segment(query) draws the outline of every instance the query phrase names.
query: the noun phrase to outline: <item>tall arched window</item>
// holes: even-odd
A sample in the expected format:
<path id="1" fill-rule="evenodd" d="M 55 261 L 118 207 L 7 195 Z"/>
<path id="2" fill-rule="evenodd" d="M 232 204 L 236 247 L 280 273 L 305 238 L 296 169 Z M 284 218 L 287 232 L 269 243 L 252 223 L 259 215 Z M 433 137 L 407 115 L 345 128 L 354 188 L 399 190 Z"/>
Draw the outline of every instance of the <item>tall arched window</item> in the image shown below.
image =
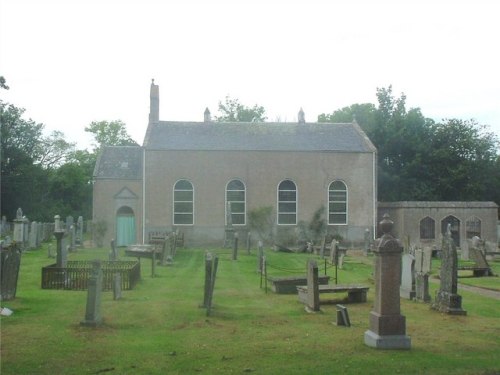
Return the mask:
<path id="1" fill-rule="evenodd" d="M 278 225 L 295 225 L 297 220 L 297 191 L 296 186 L 294 182 L 290 180 L 284 180 L 279 184 L 278 189 Z"/>
<path id="2" fill-rule="evenodd" d="M 174 201 L 174 205 L 173 219 L 174 225 L 192 225 L 194 222 L 194 194 L 193 185 L 187 180 L 180 180 L 175 183 L 174 189 L 174 193 L 173 197 Z"/>
<path id="3" fill-rule="evenodd" d="M 229 214 L 230 214 L 231 224 L 237 225 L 246 225 L 246 201 L 245 186 L 242 181 L 236 179 L 229 182 L 226 187 L 226 225 L 230 224 L 229 222 Z M 230 206 L 230 212 L 229 211 Z"/>
<path id="4" fill-rule="evenodd" d="M 329 185 L 328 196 L 328 225 L 342 225 L 347 224 L 347 214 L 348 210 L 347 197 L 347 188 L 344 182 L 338 180 L 333 182 Z"/>
<path id="5" fill-rule="evenodd" d="M 420 239 L 435 239 L 435 220 L 430 217 L 426 217 L 420 221 Z"/>
<path id="6" fill-rule="evenodd" d="M 466 223 L 466 238 L 471 240 L 474 236 L 481 237 L 481 221 L 478 217 L 473 216 L 467 220 Z"/>

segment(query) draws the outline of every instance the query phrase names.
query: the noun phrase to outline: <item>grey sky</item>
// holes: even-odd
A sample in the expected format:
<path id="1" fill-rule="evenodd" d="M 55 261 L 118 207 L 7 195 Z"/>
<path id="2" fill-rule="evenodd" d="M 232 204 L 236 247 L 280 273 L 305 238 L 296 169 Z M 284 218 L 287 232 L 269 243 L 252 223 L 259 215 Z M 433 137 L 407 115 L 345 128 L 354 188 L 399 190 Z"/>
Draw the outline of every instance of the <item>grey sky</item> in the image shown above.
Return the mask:
<path id="1" fill-rule="evenodd" d="M 202 121 L 206 106 L 216 115 L 218 103 L 228 95 L 249 106 L 256 104 L 264 106 L 270 120 L 295 121 L 300 107 L 304 109 L 307 121 L 317 121 L 317 116 L 355 103 L 376 102 L 376 88 L 392 85 L 395 94 L 406 93 L 408 107 L 419 106 L 425 116 L 438 120 L 445 118 L 475 119 L 500 136 L 500 27 L 498 2 L 484 0 L 462 1 L 332 1 L 291 0 L 248 1 L 74 0 L 0 0 L 0 75 L 4 75 L 11 90 L 0 92 L 2 99 L 27 110 L 27 116 L 46 125 L 47 130 L 61 130 L 81 148 L 88 146 L 90 138 L 83 130 L 91 121 L 122 119 L 135 140 L 142 144 L 149 112 L 149 87 L 152 77 L 160 86 L 160 120 Z"/>

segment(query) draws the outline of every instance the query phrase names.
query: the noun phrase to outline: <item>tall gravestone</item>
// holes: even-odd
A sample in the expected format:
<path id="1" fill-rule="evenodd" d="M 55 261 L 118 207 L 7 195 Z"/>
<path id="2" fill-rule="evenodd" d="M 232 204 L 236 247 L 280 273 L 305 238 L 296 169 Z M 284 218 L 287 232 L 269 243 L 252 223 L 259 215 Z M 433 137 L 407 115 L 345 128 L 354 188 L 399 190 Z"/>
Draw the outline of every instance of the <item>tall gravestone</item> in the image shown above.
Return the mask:
<path id="1" fill-rule="evenodd" d="M 388 214 L 385 214 L 380 224 L 380 228 L 383 234 L 379 241 L 378 245 L 374 251 L 375 259 L 374 271 L 375 287 L 375 294 L 374 307 L 370 314 L 370 329 L 364 333 L 364 341 L 366 345 L 379 349 L 411 349 L 411 341 L 410 337 L 406 335 L 406 323 L 405 316 L 401 315 L 400 310 L 400 295 L 399 290 L 401 271 L 401 256 L 403 248 L 399 240 L 393 237 L 390 233 L 394 224 L 390 219 Z"/>
<path id="2" fill-rule="evenodd" d="M 88 288 L 86 308 L 85 319 L 79 324 L 86 326 L 98 326 L 102 324 L 102 318 L 100 309 L 103 273 L 101 268 L 101 264 L 100 260 L 93 260 L 92 263 L 92 267 L 91 274 L 88 281 Z"/>
<path id="3" fill-rule="evenodd" d="M 38 225 L 36 221 L 31 222 L 31 226 L 29 236 L 29 248 L 34 249 L 38 247 L 37 245 Z"/>
<path id="4" fill-rule="evenodd" d="M 432 252 L 430 247 L 424 247 L 424 249 L 419 248 L 415 250 L 415 299 L 418 301 L 429 302 L 431 301 L 431 297 L 429 293 L 429 275 L 431 271 L 431 258 Z"/>
<path id="5" fill-rule="evenodd" d="M 414 274 L 415 268 L 415 257 L 411 254 L 407 253 L 402 256 L 402 271 L 400 291 L 400 296 L 403 298 L 413 300 L 415 297 L 416 292 L 415 291 L 415 278 Z"/>
<path id="6" fill-rule="evenodd" d="M 77 220 L 76 231 L 76 244 L 79 246 L 83 246 L 83 225 L 84 227 L 83 217 L 81 216 L 79 216 Z"/>
<path id="7" fill-rule="evenodd" d="M 307 296 L 306 311 L 311 312 L 315 312 L 320 310 L 319 295 L 319 283 L 318 279 L 319 275 L 318 266 L 315 260 L 309 260 L 307 264 Z"/>
<path id="8" fill-rule="evenodd" d="M 448 223 L 447 231 L 443 238 L 441 258 L 440 281 L 440 287 L 438 291 L 434 302 L 431 307 L 436 310 L 452 315 L 466 315 L 466 311 L 462 309 L 462 297 L 457 294 L 458 282 L 458 257 L 456 247 L 451 235 L 451 225 Z"/>
<path id="9" fill-rule="evenodd" d="M 18 208 L 14 222 L 13 241 L 17 243 L 18 243 L 21 248 L 21 250 L 24 246 L 24 220 L 23 213 L 21 208 Z"/>

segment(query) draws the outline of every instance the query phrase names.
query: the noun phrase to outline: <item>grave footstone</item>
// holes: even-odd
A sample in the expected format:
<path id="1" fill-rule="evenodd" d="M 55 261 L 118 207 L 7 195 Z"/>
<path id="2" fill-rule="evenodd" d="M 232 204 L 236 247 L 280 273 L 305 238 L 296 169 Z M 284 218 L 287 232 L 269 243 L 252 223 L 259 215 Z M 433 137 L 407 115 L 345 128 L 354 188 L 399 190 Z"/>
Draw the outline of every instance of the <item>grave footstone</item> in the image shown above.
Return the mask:
<path id="1" fill-rule="evenodd" d="M 351 325 L 349 316 L 347 308 L 342 305 L 338 304 L 336 305 L 337 319 L 337 326 L 343 326 L 350 327 Z"/>
<path id="2" fill-rule="evenodd" d="M 367 346 L 373 347 L 379 349 L 411 349 L 411 341 L 410 337 L 406 335 L 406 325 L 405 316 L 401 315 L 400 310 L 400 299 L 399 290 L 401 271 L 401 256 L 403 248 L 400 242 L 390 234 L 394 224 L 390 219 L 388 214 L 385 214 L 380 224 L 380 228 L 383 234 L 374 252 L 375 258 L 374 270 L 375 290 L 375 296 L 373 309 L 370 314 L 370 329 L 365 332 L 364 337 L 364 341 Z"/>
<path id="3" fill-rule="evenodd" d="M 100 309 L 101 301 L 102 281 L 103 275 L 100 260 L 93 260 L 92 263 L 92 267 L 91 274 L 88 281 L 88 288 L 86 308 L 85 319 L 79 324 L 86 326 L 90 326 L 94 327 L 98 326 L 102 324 L 102 318 Z"/>
<path id="4" fill-rule="evenodd" d="M 435 302 L 430 306 L 434 309 L 451 315 L 466 315 L 466 311 L 462 309 L 462 297 L 457 294 L 458 272 L 458 261 L 456 247 L 451 235 L 451 225 L 448 224 L 447 232 L 443 237 L 442 251 L 441 256 L 440 283 L 440 287 L 436 295 Z"/>

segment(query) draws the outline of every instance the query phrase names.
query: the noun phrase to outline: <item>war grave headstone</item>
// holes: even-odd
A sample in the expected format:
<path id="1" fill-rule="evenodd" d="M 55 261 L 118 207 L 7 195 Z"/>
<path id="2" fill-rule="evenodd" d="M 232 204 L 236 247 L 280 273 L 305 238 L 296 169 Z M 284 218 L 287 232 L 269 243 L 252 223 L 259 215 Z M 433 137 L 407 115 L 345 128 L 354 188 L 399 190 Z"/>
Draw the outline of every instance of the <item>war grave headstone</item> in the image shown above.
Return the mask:
<path id="1" fill-rule="evenodd" d="M 415 298 L 415 278 L 414 274 L 415 268 L 415 257 L 411 254 L 407 253 L 402 256 L 402 271 L 400 291 L 400 297 L 411 300 Z"/>
<path id="2" fill-rule="evenodd" d="M 101 303 L 101 299 L 102 283 L 103 275 L 100 260 L 93 260 L 92 263 L 92 269 L 91 274 L 88 281 L 88 288 L 86 308 L 85 319 L 79 323 L 82 325 L 94 327 L 98 326 L 102 324 L 102 318 L 100 309 Z"/>
<path id="3" fill-rule="evenodd" d="M 375 258 L 374 269 L 375 291 L 375 296 L 373 309 L 370 314 L 370 328 L 364 333 L 364 341 L 367 346 L 373 347 L 379 349 L 411 349 L 411 341 L 410 337 L 406 335 L 406 321 L 405 316 L 401 315 L 400 306 L 400 295 L 399 290 L 401 271 L 401 256 L 403 248 L 399 240 L 393 237 L 391 233 L 394 224 L 390 219 L 389 214 L 384 214 L 383 219 L 380 223 L 380 228 L 383 234 L 374 252 Z"/>
<path id="4" fill-rule="evenodd" d="M 435 310 L 452 315 L 466 315 L 466 311 L 462 309 L 462 297 L 457 294 L 458 272 L 458 260 L 456 247 L 451 235 L 451 225 L 448 224 L 447 232 L 443 237 L 441 260 L 440 279 L 440 286 L 435 298 L 434 303 L 430 306 Z"/>
<path id="5" fill-rule="evenodd" d="M 415 251 L 415 299 L 426 303 L 431 301 L 431 297 L 429 293 L 429 277 L 431 270 L 431 260 L 432 251 L 430 247 L 424 247 L 424 249 L 418 248 Z"/>

